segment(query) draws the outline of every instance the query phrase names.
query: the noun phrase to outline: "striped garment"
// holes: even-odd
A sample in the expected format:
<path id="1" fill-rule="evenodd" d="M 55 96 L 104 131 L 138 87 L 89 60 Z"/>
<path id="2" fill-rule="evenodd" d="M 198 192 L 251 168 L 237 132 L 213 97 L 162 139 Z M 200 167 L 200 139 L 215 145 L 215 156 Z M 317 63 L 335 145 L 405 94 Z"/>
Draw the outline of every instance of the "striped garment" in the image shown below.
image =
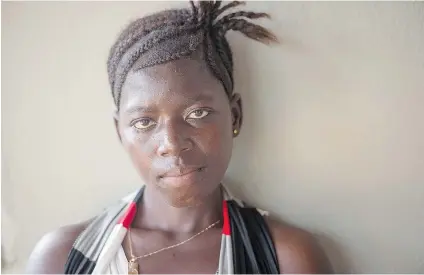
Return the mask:
<path id="1" fill-rule="evenodd" d="M 222 184 L 223 196 L 223 225 L 218 274 L 279 274 L 279 269 L 275 249 L 268 229 L 263 216 L 266 212 L 246 206 L 243 202 L 232 197 L 226 188 Z M 122 199 L 116 204 L 108 208 L 95 218 L 77 238 L 69 254 L 65 267 L 65 274 L 110 274 L 123 273 L 122 269 L 114 268 L 117 262 L 127 262 L 122 247 L 122 243 L 135 216 L 138 203 L 141 199 L 144 190 L 144 186 L 132 194 Z"/>

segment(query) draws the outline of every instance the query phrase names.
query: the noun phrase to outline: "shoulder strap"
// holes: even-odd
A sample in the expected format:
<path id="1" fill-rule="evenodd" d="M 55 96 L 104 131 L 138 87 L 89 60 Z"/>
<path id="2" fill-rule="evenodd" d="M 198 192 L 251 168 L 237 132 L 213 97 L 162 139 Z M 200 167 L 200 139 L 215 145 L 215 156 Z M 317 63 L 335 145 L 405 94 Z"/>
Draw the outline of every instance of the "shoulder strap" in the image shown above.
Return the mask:
<path id="1" fill-rule="evenodd" d="M 272 240 L 270 232 L 266 222 L 262 215 L 254 208 L 248 207 L 240 207 L 235 201 L 228 201 L 228 209 L 230 217 L 233 252 L 234 270 L 234 274 L 279 274 L 280 272 L 274 244 Z"/>
<path id="2" fill-rule="evenodd" d="M 138 200 L 141 196 L 144 189 L 143 187 L 138 190 L 123 198 L 111 206 L 103 210 L 101 214 L 97 215 L 82 233 L 78 237 L 74 243 L 70 252 L 69 253 L 64 269 L 64 274 L 91 274 L 94 270 L 103 251 L 111 236 L 113 236 L 117 225 L 122 218 L 127 212 L 132 202 Z"/>

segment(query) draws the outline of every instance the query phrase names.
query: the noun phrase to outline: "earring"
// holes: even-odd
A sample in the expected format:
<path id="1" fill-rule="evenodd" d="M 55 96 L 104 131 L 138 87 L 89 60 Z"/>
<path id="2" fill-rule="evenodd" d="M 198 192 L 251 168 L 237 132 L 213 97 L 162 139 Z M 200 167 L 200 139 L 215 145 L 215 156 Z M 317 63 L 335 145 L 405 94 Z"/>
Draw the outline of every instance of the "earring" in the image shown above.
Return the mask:
<path id="1" fill-rule="evenodd" d="M 234 135 L 237 135 L 238 134 L 238 130 L 236 129 L 233 131 Z"/>

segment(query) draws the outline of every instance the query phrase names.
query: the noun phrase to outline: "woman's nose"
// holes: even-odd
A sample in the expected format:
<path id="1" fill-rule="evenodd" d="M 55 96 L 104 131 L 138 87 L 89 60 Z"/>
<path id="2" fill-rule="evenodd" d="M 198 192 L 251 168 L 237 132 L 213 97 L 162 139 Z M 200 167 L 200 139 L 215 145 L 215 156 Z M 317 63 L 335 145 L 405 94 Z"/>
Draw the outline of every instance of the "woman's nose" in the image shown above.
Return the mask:
<path id="1" fill-rule="evenodd" d="M 162 134 L 160 136 L 160 143 L 158 147 L 158 156 L 180 156 L 182 152 L 191 150 L 193 147 L 193 143 L 190 138 L 188 134 L 187 129 L 175 123 L 170 123 L 162 130 Z"/>

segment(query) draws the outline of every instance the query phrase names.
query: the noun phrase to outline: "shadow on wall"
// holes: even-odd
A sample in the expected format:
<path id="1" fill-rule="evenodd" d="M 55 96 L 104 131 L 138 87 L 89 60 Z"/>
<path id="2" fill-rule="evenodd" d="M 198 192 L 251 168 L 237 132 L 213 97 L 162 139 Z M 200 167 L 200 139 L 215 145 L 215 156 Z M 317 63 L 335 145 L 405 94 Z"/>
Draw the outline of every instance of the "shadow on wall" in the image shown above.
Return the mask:
<path id="1" fill-rule="evenodd" d="M 348 256 L 344 247 L 329 236 L 325 234 L 314 234 L 316 239 L 324 250 L 330 260 L 333 267 L 335 273 L 341 273 L 345 274 L 347 273 L 352 274 L 359 273 L 359 271 L 355 271 L 353 267 L 353 263 L 350 261 Z"/>
<path id="2" fill-rule="evenodd" d="M 6 206 L 2 205 L 1 210 L 1 219 L 2 217 L 1 226 L 1 273 L 8 273 L 8 271 L 16 265 L 18 260 L 16 252 L 16 234 L 17 232 L 16 225 L 9 214 L 6 210 Z"/>
<path id="3" fill-rule="evenodd" d="M 255 164 L 251 162 L 255 157 L 254 146 L 260 146 L 257 141 L 259 135 L 261 135 L 261 125 L 257 125 L 261 120 L 255 119 L 261 116 L 260 112 L 257 107 L 257 98 L 262 91 L 256 91 L 255 88 L 258 84 L 253 82 L 256 78 L 251 68 L 256 65 L 252 63 L 252 53 L 255 50 L 246 45 L 244 36 L 238 35 L 233 35 L 229 34 L 229 42 L 233 50 L 234 64 L 235 67 L 234 76 L 236 92 L 241 94 L 243 106 L 244 116 L 242 131 L 242 137 L 236 141 L 235 149 L 241 151 L 236 152 L 233 157 L 231 166 L 238 171 L 248 171 L 255 170 Z M 327 255 L 333 267 L 335 273 L 358 273 L 353 269 L 353 264 L 350 260 L 346 249 L 333 238 L 327 234 L 314 232 L 309 231 L 315 238 Z M 232 193 L 241 199 L 260 208 L 256 201 L 252 201 L 252 193 L 260 192 L 260 185 L 236 180 L 231 175 L 224 180 Z M 286 37 L 284 43 L 289 50 L 302 51 L 302 45 L 295 41 L 289 41 Z M 271 209 L 265 209 L 270 211 L 271 216 L 278 218 Z M 280 219 L 283 223 L 291 226 L 298 227 L 294 225 Z M 284 175 L 284 170 L 279 170 L 279 175 Z M 241 148 L 251 148 L 252 150 L 246 151 Z M 285 77 L 280 76 L 279 82 Z M 274 189 L 270 185 L 267 189 Z M 279 190 L 274 190 L 277 195 Z"/>

